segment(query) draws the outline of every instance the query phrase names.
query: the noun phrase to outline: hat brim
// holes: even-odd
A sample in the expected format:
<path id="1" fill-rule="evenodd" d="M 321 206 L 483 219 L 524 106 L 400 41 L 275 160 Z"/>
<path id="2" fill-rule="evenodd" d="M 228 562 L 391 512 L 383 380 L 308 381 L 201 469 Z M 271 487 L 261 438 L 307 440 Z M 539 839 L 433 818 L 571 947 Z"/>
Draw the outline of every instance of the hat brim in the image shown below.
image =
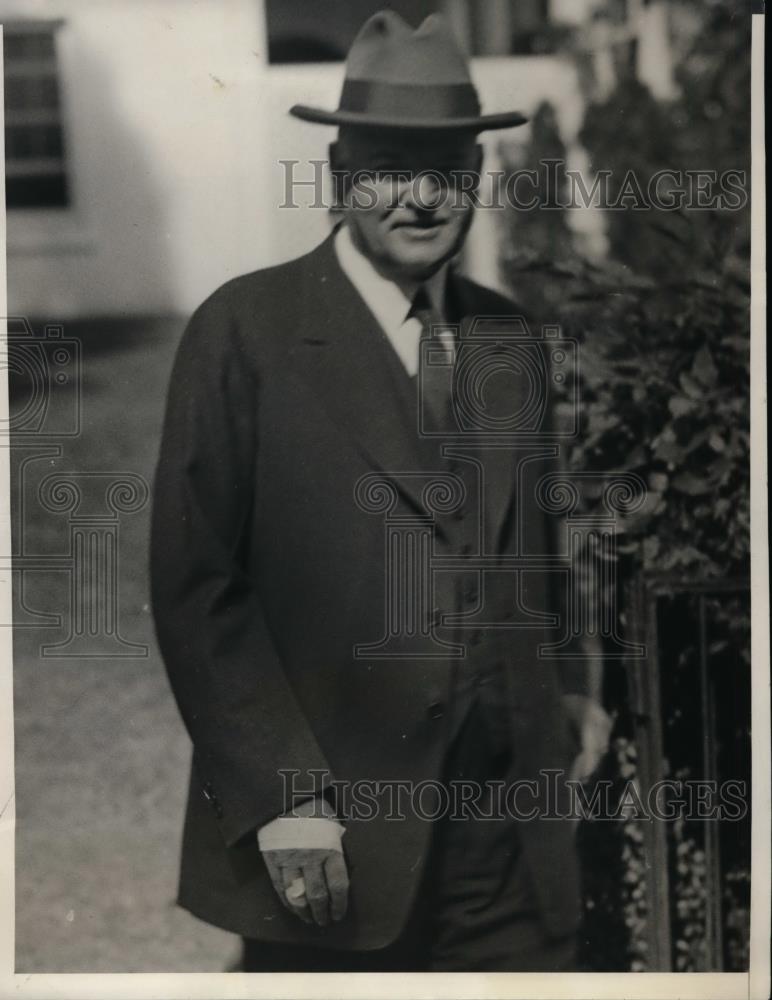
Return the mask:
<path id="1" fill-rule="evenodd" d="M 290 110 L 290 114 L 302 120 L 318 124 L 337 126 L 343 125 L 366 128 L 392 128 L 401 130 L 477 132 L 516 127 L 526 124 L 529 119 L 521 113 L 516 111 L 478 116 L 445 118 L 416 118 L 394 117 L 342 110 L 329 111 L 300 104 L 296 104 Z"/>

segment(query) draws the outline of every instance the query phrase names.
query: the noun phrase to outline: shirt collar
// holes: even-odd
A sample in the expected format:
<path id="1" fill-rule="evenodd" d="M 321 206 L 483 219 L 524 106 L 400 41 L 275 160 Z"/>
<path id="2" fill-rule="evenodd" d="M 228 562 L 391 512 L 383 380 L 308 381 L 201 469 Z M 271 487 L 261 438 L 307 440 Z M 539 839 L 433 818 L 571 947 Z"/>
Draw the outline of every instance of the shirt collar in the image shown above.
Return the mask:
<path id="1" fill-rule="evenodd" d="M 356 247 L 347 226 L 342 225 L 334 236 L 334 245 L 339 264 L 383 329 L 388 334 L 398 330 L 407 320 L 419 283 L 403 287 L 382 276 L 367 257 Z M 445 312 L 444 308 L 448 267 L 447 263 L 424 284 L 431 303 L 441 317 Z"/>

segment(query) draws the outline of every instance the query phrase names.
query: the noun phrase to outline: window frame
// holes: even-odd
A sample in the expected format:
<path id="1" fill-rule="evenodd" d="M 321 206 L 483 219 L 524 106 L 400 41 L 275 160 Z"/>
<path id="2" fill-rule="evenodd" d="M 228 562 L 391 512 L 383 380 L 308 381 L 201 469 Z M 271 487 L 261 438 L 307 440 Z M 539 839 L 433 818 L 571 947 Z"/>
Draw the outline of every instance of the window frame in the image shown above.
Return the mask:
<path id="1" fill-rule="evenodd" d="M 59 32 L 65 22 L 60 18 L 31 19 L 15 18 L 4 22 L 3 42 L 4 58 L 3 71 L 6 88 L 10 79 L 52 80 L 56 99 L 51 107 L 9 108 L 7 91 L 5 101 L 4 127 L 6 134 L 6 193 L 10 178 L 50 178 L 61 188 L 60 195 L 54 193 L 52 200 L 8 205 L 8 212 L 27 211 L 68 211 L 72 205 L 72 199 L 65 119 L 62 104 L 61 67 L 57 45 Z M 36 156 L 9 157 L 8 128 L 31 128 L 48 127 L 52 129 L 55 142 L 60 147 L 59 151 Z M 7 59 L 8 40 L 14 37 L 40 36 L 50 39 L 51 55 L 35 56 Z"/>

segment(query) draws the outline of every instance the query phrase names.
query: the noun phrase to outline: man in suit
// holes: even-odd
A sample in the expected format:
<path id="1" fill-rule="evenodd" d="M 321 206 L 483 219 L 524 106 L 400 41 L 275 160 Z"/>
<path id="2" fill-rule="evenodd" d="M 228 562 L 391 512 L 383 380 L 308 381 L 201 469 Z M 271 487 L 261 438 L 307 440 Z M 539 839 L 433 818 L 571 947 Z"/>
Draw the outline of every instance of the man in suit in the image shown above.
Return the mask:
<path id="1" fill-rule="evenodd" d="M 522 378 L 540 347 L 507 299 L 456 274 L 452 266 L 473 220 L 474 178 L 482 166 L 478 132 L 522 124 L 519 112 L 483 116 L 465 61 L 442 18 L 431 16 L 415 32 L 392 12 L 371 17 L 352 46 L 340 106 L 335 112 L 296 105 L 295 116 L 341 129 L 329 155 L 340 184 L 342 222 L 322 245 L 297 261 L 234 279 L 214 293 L 192 317 L 175 359 L 155 488 L 152 549 L 153 603 L 160 647 L 194 751 L 183 847 L 179 902 L 193 913 L 245 938 L 245 970 L 553 970 L 570 968 L 580 914 L 572 821 L 561 818 L 569 769 L 581 777 L 596 765 L 608 739 L 608 720 L 598 702 L 598 681 L 581 659 L 561 671 L 543 653 L 557 602 L 548 514 L 537 496 L 552 457 L 547 387 Z M 417 791 L 459 790 L 464 808 L 433 809 Z"/>

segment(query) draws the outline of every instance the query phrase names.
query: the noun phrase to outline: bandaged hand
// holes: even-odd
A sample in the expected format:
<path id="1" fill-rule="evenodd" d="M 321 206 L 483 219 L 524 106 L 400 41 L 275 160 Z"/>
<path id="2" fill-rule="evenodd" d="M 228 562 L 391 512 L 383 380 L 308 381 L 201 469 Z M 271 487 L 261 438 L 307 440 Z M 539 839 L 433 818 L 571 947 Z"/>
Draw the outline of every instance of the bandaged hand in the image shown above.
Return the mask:
<path id="1" fill-rule="evenodd" d="M 323 800 L 310 800 L 296 808 L 291 816 L 280 817 L 260 829 L 257 834 L 259 846 L 273 885 L 283 904 L 302 921 L 323 927 L 334 921 L 342 920 L 347 910 L 349 880 L 341 842 L 345 828 L 335 819 L 333 809 Z"/>

